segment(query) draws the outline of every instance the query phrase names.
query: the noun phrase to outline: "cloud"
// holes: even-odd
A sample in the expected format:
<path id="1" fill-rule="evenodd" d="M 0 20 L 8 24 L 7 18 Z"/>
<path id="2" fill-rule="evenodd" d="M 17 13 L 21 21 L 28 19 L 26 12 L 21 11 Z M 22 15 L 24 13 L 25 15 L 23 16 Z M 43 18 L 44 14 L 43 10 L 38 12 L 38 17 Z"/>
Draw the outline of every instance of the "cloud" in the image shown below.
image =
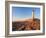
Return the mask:
<path id="1" fill-rule="evenodd" d="M 12 18 L 12 21 L 25 21 L 27 19 L 31 19 L 29 18 L 16 18 L 14 15 Z"/>

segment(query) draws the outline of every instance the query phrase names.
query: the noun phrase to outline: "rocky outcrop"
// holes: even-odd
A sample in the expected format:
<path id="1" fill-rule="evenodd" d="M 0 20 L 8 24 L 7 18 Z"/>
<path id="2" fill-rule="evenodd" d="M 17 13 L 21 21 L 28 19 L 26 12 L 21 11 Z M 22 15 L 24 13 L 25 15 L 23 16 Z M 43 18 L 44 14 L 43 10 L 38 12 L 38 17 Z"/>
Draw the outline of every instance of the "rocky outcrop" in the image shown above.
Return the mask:
<path id="1" fill-rule="evenodd" d="M 40 30 L 40 20 L 38 19 L 33 19 L 35 20 L 29 19 L 28 20 L 17 22 L 19 21 L 15 22 L 12 22 L 12 28 L 13 26 L 12 30 L 14 31 L 18 30 L 16 31 L 25 30 Z"/>

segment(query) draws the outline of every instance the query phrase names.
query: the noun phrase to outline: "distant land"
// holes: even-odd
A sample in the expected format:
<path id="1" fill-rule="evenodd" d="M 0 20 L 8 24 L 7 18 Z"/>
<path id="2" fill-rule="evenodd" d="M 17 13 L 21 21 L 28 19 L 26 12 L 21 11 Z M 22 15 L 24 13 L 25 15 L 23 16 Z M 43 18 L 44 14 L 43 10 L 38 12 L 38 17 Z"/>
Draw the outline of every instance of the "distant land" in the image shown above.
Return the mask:
<path id="1" fill-rule="evenodd" d="M 40 30 L 40 19 L 36 18 L 32 19 L 26 19 L 24 22 L 23 20 L 19 21 L 13 21 L 12 24 L 12 31 L 19 31 L 30 30 Z"/>

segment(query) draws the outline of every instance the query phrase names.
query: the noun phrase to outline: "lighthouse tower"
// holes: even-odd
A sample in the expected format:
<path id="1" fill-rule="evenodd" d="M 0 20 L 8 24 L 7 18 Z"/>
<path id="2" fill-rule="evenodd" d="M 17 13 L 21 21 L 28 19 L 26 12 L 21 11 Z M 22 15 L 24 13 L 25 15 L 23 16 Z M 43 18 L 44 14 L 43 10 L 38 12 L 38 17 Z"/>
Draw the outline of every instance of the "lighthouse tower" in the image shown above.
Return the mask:
<path id="1" fill-rule="evenodd" d="M 32 20 L 34 20 L 34 8 L 32 11 Z"/>

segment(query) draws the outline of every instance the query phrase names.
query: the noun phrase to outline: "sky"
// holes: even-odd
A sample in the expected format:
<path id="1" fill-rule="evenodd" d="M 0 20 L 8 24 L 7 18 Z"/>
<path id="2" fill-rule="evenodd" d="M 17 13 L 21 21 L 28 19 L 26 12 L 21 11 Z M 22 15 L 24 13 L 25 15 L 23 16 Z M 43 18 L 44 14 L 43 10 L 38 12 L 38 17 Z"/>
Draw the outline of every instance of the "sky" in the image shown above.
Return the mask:
<path id="1" fill-rule="evenodd" d="M 31 18 L 32 17 L 32 13 L 33 7 L 12 7 L 12 17 L 13 21 L 26 18 Z M 35 8 L 34 6 L 34 10 L 35 18 L 39 18 L 40 20 L 40 8 Z"/>

